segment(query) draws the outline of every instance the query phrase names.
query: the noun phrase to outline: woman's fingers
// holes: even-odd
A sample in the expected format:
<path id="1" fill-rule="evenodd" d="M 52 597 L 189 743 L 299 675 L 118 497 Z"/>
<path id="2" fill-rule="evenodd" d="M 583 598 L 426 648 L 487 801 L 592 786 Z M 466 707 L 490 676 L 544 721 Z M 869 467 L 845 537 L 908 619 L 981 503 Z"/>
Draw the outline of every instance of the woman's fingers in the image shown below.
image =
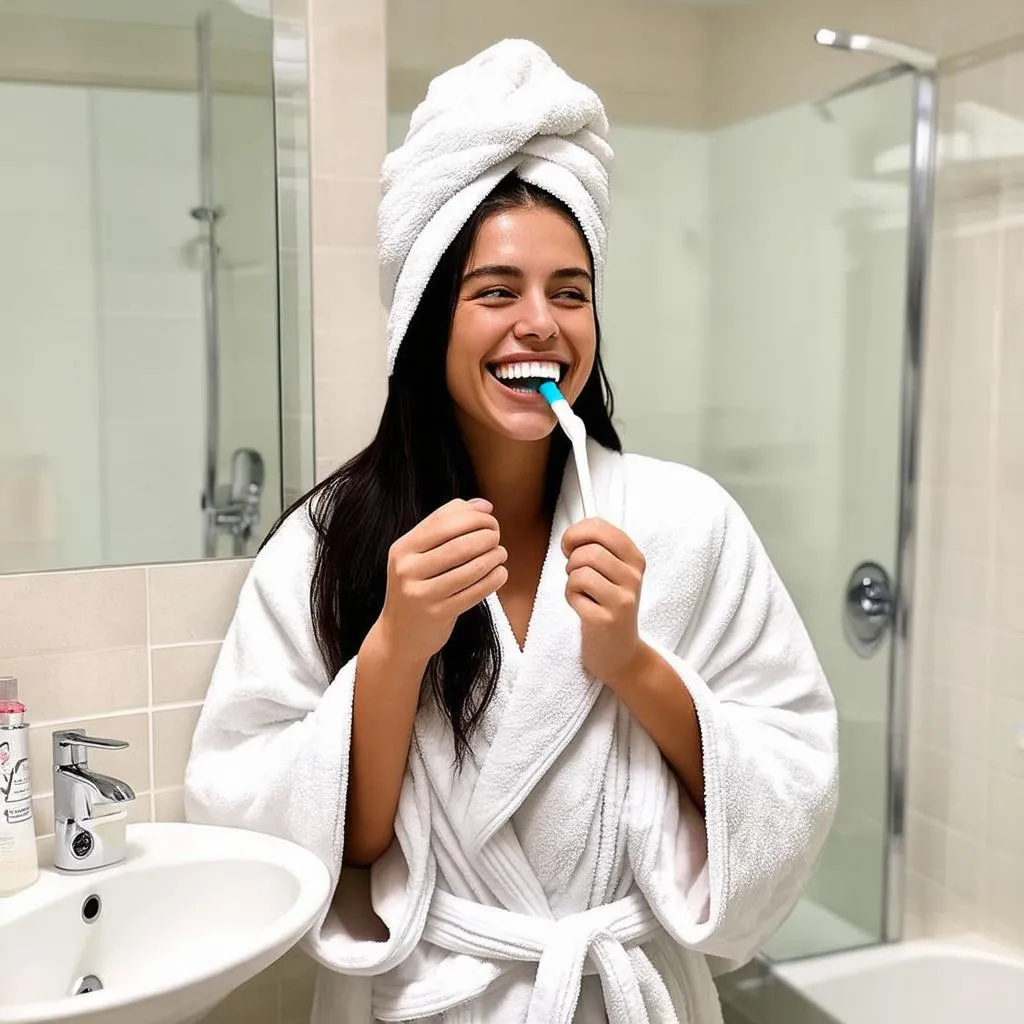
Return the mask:
<path id="1" fill-rule="evenodd" d="M 643 573 L 646 567 L 643 555 L 628 535 L 603 519 L 591 518 L 574 524 L 563 534 L 562 545 L 563 552 L 568 559 L 580 547 L 592 544 L 596 544 L 606 549 L 619 560 Z"/>
<path id="2" fill-rule="evenodd" d="M 500 531 L 496 518 L 484 509 L 488 504 L 475 504 L 457 499 L 443 506 L 427 517 L 409 532 L 404 539 L 410 551 L 421 554 L 435 550 L 452 540 L 477 531 Z"/>
<path id="3" fill-rule="evenodd" d="M 589 566 L 583 566 L 570 573 L 566 589 L 567 597 L 574 595 L 581 595 L 604 607 L 612 607 L 620 603 L 620 588 L 595 569 Z"/>
<path id="4" fill-rule="evenodd" d="M 500 534 L 498 530 L 485 527 L 453 538 L 440 545 L 417 556 L 419 578 L 426 580 L 433 579 L 461 566 L 469 564 L 475 559 L 499 548 Z"/>
<path id="5" fill-rule="evenodd" d="M 485 576 L 449 599 L 454 615 L 459 615 L 473 607 L 504 586 L 508 579 L 508 571 L 503 564 L 494 568 Z"/>
<path id="6" fill-rule="evenodd" d="M 499 545 L 463 564 L 429 580 L 426 585 L 428 591 L 435 600 L 445 600 L 460 594 L 478 583 L 500 567 L 507 573 L 503 568 L 508 556 L 506 550 Z"/>
<path id="7" fill-rule="evenodd" d="M 582 545 L 574 549 L 567 562 L 567 572 L 571 573 L 576 570 L 585 567 L 593 568 L 611 582 L 619 586 L 635 585 L 638 581 L 637 571 L 622 561 L 606 548 L 595 542 Z"/>

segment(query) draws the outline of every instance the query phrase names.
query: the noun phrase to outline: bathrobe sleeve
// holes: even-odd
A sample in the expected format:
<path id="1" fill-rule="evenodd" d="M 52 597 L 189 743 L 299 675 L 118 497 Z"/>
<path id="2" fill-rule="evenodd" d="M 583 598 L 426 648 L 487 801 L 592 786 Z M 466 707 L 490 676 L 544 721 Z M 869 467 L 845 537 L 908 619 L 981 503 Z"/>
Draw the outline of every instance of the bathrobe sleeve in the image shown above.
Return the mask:
<path id="1" fill-rule="evenodd" d="M 681 943 L 736 966 L 750 959 L 790 912 L 808 882 L 834 815 L 837 799 L 837 721 L 834 701 L 810 640 L 793 603 L 744 513 L 720 486 L 701 476 L 697 487 L 691 481 L 673 508 L 685 509 L 691 528 L 706 538 L 680 559 L 677 551 L 648 551 L 648 565 L 674 564 L 675 581 L 663 580 L 657 590 L 674 595 L 653 611 L 656 619 L 675 616 L 684 629 L 673 647 L 647 639 L 674 668 L 695 702 L 701 733 L 705 787 L 705 813 L 703 819 L 671 775 L 650 737 L 638 726 L 631 731 L 631 755 L 649 785 L 639 788 L 632 803 L 631 853 L 638 882 L 671 935 Z M 671 625 L 662 620 L 654 635 L 673 636 Z"/>
<path id="2" fill-rule="evenodd" d="M 356 658 L 344 665 L 334 679 L 327 678 L 312 629 L 309 597 L 316 538 L 305 506 L 290 516 L 256 558 L 243 587 L 215 669 L 194 736 L 185 778 L 185 811 L 188 821 L 255 830 L 290 840 L 314 852 L 330 869 L 335 887 L 335 898 L 306 938 L 307 950 L 320 962 L 344 973 L 377 975 L 404 959 L 419 940 L 433 884 L 433 862 L 425 843 L 411 844 L 406 828 L 399 828 L 397 841 L 371 871 L 342 868 Z M 404 821 L 416 821 L 427 806 L 407 773 L 401 798 Z"/>

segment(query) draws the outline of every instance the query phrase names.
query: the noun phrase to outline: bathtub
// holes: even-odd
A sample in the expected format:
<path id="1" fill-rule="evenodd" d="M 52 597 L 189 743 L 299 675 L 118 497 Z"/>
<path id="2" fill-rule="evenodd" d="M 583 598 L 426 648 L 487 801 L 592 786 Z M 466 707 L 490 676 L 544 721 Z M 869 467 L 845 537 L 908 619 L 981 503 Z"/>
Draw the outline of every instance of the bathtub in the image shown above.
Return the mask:
<path id="1" fill-rule="evenodd" d="M 980 940 L 968 939 L 954 940 L 916 940 L 773 966 L 771 971 L 840 1024 L 1020 1024 L 1024 1019 L 1024 954 Z"/>

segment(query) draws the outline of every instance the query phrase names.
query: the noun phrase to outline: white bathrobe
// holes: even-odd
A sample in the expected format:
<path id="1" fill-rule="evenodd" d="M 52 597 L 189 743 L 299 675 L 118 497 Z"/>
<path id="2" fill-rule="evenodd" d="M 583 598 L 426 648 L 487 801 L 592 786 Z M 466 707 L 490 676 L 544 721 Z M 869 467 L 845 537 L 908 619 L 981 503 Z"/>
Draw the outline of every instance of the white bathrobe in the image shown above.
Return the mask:
<path id="1" fill-rule="evenodd" d="M 524 650 L 520 650 L 497 599 L 488 599 L 502 646 L 502 674 L 461 774 L 453 771 L 450 729 L 429 701 L 419 710 L 396 820 L 396 841 L 371 871 L 342 869 L 346 794 L 356 658 L 328 679 L 312 633 L 308 599 L 315 538 L 305 510 L 293 515 L 256 559 L 225 642 L 195 735 L 186 781 L 187 818 L 269 832 L 304 845 L 324 859 L 338 884 L 334 901 L 303 942 L 320 965 L 314 1024 L 369 1024 L 374 1021 L 584 1024 L 721 1024 L 712 971 L 747 961 L 793 908 L 821 849 L 838 796 L 835 705 L 805 629 L 747 518 L 719 486 L 692 469 L 637 456 L 620 456 L 591 444 L 591 463 L 600 514 L 629 534 L 648 560 L 639 613 L 641 636 L 667 659 L 695 700 L 702 737 L 706 811 L 701 817 L 649 736 L 617 697 L 581 667 L 579 620 L 564 598 L 566 572 L 559 539 L 580 513 L 574 470 L 567 470 Z"/>

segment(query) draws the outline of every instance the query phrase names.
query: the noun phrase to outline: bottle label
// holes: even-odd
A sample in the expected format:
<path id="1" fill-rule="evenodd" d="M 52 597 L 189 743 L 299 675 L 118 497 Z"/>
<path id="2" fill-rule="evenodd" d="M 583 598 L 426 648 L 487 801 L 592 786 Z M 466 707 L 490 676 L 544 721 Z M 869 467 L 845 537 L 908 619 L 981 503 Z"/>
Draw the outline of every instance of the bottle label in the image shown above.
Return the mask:
<path id="1" fill-rule="evenodd" d="M 29 761 L 27 756 L 14 757 L 7 741 L 0 740 L 0 800 L 2 800 L 5 818 L 10 821 L 25 819 L 21 817 L 22 812 L 30 813 L 31 787 Z"/>

